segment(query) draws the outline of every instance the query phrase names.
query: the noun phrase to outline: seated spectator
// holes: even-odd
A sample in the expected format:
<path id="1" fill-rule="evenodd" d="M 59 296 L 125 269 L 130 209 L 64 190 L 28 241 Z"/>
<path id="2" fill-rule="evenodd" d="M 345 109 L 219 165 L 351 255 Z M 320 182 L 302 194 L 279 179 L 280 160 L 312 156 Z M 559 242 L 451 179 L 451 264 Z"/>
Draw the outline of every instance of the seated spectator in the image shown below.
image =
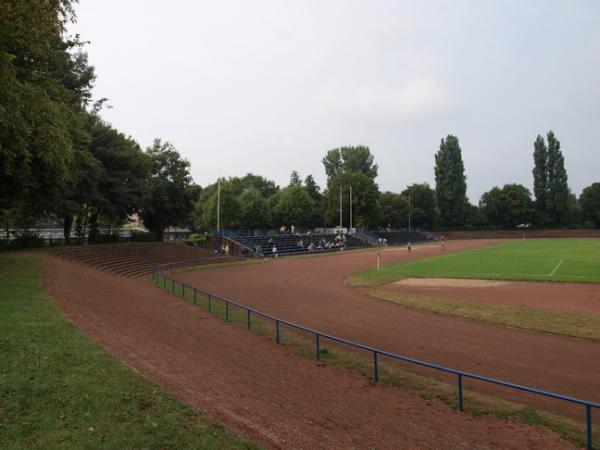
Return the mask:
<path id="1" fill-rule="evenodd" d="M 313 252 L 315 248 L 313 243 L 311 242 L 308 247 L 308 251 L 311 252 Z"/>

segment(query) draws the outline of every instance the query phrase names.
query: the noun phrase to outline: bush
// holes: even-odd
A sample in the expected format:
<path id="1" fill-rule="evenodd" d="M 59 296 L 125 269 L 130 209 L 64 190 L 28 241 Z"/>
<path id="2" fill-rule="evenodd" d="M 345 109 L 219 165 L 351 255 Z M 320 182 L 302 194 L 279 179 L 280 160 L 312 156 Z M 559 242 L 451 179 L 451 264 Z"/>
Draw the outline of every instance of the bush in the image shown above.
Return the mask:
<path id="1" fill-rule="evenodd" d="M 153 234 L 148 232 L 132 231 L 130 239 L 130 242 L 153 242 L 156 240 L 154 235 Z"/>
<path id="2" fill-rule="evenodd" d="M 204 235 L 196 234 L 192 234 L 189 238 L 185 240 L 185 244 L 192 246 L 196 246 L 201 242 L 205 242 L 208 238 Z"/>
<path id="3" fill-rule="evenodd" d="M 97 234 L 92 237 L 90 235 L 89 241 L 87 241 L 91 244 L 103 244 L 118 243 L 122 241 L 122 240 L 119 235 L 120 234 L 112 233 L 110 234 Z"/>
<path id="4" fill-rule="evenodd" d="M 34 233 L 29 231 L 25 231 L 18 233 L 16 237 L 8 246 L 11 249 L 36 248 L 45 246 L 44 240 Z"/>

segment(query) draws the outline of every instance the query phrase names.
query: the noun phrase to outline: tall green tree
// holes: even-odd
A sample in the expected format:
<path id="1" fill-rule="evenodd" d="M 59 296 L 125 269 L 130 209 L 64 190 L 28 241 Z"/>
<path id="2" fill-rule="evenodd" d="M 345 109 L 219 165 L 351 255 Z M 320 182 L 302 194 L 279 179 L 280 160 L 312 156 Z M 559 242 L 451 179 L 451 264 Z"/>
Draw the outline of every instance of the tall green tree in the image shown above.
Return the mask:
<path id="1" fill-rule="evenodd" d="M 307 191 L 303 187 L 293 184 L 291 184 L 283 189 L 278 195 L 274 213 L 275 217 L 284 225 L 289 226 L 293 225 L 297 227 L 305 226 L 309 224 L 314 210 L 314 203 Z"/>
<path id="2" fill-rule="evenodd" d="M 216 182 L 209 190 L 208 188 L 202 193 L 208 195 L 202 209 L 202 228 L 205 230 L 216 230 L 217 226 L 217 217 L 219 217 L 219 229 L 232 229 L 240 227 L 240 213 L 241 207 L 234 183 L 230 180 L 220 179 L 220 188 Z"/>
<path id="3" fill-rule="evenodd" d="M 169 178 L 174 183 L 185 183 L 185 177 L 183 171 L 184 164 L 177 160 L 178 155 L 174 148 L 167 143 L 161 144 L 160 151 L 156 140 L 152 150 L 144 153 L 138 144 L 132 139 L 124 135 L 96 116 L 92 115 L 90 119 L 90 127 L 89 131 L 91 136 L 90 153 L 100 164 L 101 168 L 98 175 L 98 193 L 91 222 L 92 227 L 96 226 L 99 217 L 103 218 L 109 225 L 119 225 L 130 215 L 140 210 L 144 203 L 144 197 L 148 188 L 147 181 L 152 169 L 151 179 L 155 181 L 159 180 L 159 175 L 163 175 L 163 182 Z M 152 188 L 157 188 L 155 183 Z"/>
<path id="4" fill-rule="evenodd" d="M 581 206 L 583 218 L 586 221 L 590 222 L 595 228 L 600 228 L 600 183 L 594 183 L 584 188 L 579 200 Z"/>
<path id="5" fill-rule="evenodd" d="M 245 191 L 252 188 L 258 190 L 262 197 L 266 199 L 276 194 L 279 190 L 279 188 L 275 182 L 264 177 L 250 173 L 249 173 L 243 177 L 231 177 L 226 181 L 230 184 L 234 194 L 239 195 Z M 216 182 L 215 184 L 207 187 L 207 189 L 216 189 Z"/>
<path id="6" fill-rule="evenodd" d="M 75 160 L 75 152 L 83 127 L 83 109 L 89 100 L 91 87 L 94 76 L 92 67 L 88 66 L 85 54 L 74 50 L 82 44 L 77 39 L 65 40 L 63 36 L 65 22 L 73 17 L 70 1 L 3 0 L 0 4 L 0 212 L 24 203 L 31 215 L 37 215 L 48 212 L 55 208 L 59 196 L 69 182 Z"/>
<path id="7" fill-rule="evenodd" d="M 408 200 L 410 197 L 409 208 L 411 219 L 411 227 L 416 228 L 431 229 L 436 225 L 437 219 L 436 195 L 434 190 L 430 187 L 428 183 L 424 183 L 420 184 L 416 183 L 409 186 L 400 194 Z"/>
<path id="8" fill-rule="evenodd" d="M 361 173 L 374 180 L 378 174 L 378 166 L 374 162 L 374 157 L 371 153 L 369 147 L 363 146 L 352 147 L 351 146 L 329 150 L 322 161 L 324 165 L 327 177 L 329 182 L 342 173 Z"/>
<path id="9" fill-rule="evenodd" d="M 534 213 L 534 204 L 529 190 L 525 187 L 519 184 L 505 184 L 502 189 L 495 187 L 482 195 L 480 202 L 480 206 L 489 221 L 493 226 L 501 228 L 513 228 L 521 224 L 527 224 L 531 223 Z"/>
<path id="10" fill-rule="evenodd" d="M 457 137 L 450 134 L 445 138 L 441 140 L 439 151 L 435 154 L 435 189 L 437 204 L 440 214 L 440 224 L 445 227 L 459 227 L 464 225 L 466 208 L 468 204 L 467 197 L 467 178 L 465 175 L 465 168 L 462 158 L 462 152 Z"/>
<path id="11" fill-rule="evenodd" d="M 402 228 L 408 227 L 409 203 L 407 197 L 399 194 L 387 191 L 381 194 L 379 200 L 379 225 L 383 227 Z"/>
<path id="12" fill-rule="evenodd" d="M 148 148 L 146 152 L 150 160 L 150 174 L 146 187 L 146 196 L 140 214 L 146 227 L 154 234 L 157 239 L 162 240 L 164 230 L 168 227 L 181 225 L 186 221 L 192 209 L 194 196 L 196 194 L 189 171 L 190 163 L 181 157 L 172 144 L 155 139 L 153 146 Z"/>
<path id="13" fill-rule="evenodd" d="M 352 187 L 352 197 L 353 227 L 367 228 L 378 223 L 379 201 L 380 192 L 377 185 L 372 178 L 362 173 L 352 172 L 338 174 L 329 184 L 324 195 L 324 213 L 326 224 L 333 226 L 339 225 L 340 198 L 340 187 L 342 190 L 342 206 L 343 226 L 348 227 L 350 223 L 349 201 L 350 187 Z"/>
<path id="14" fill-rule="evenodd" d="M 320 227 L 324 225 L 324 222 L 322 210 L 323 196 L 320 191 L 320 188 L 314 179 L 312 175 L 308 175 L 304 181 L 304 188 L 314 202 L 314 206 L 313 213 L 310 220 L 309 225 L 316 227 Z"/>
<path id="15" fill-rule="evenodd" d="M 533 191 L 535 199 L 536 208 L 541 215 L 545 215 L 547 211 L 548 203 L 547 195 L 548 197 L 548 152 L 543 136 L 538 135 L 534 143 L 534 151 L 533 155 L 534 161 L 534 167 L 532 171 L 533 175 Z"/>
<path id="16" fill-rule="evenodd" d="M 571 194 L 568 184 L 568 179 L 564 163 L 564 157 L 560 148 L 560 142 L 551 130 L 547 133 L 548 151 L 548 158 L 547 162 L 548 172 L 547 209 L 554 225 L 565 225 L 570 221 L 572 211 L 570 198 Z"/>
<path id="17" fill-rule="evenodd" d="M 297 171 L 293 170 L 290 176 L 290 183 L 291 185 L 302 186 L 302 181 Z"/>
<path id="18" fill-rule="evenodd" d="M 245 229 L 250 229 L 267 228 L 271 226 L 271 213 L 269 205 L 267 201 L 256 188 L 250 188 L 242 193 L 239 197 L 239 227 Z"/>
<path id="19" fill-rule="evenodd" d="M 568 185 L 568 179 L 564 163 L 564 157 L 560 148 L 560 142 L 556 137 L 553 131 L 548 131 L 547 136 L 547 146 L 542 137 L 538 135 L 534 144 L 534 164 L 533 175 L 535 202 L 537 216 L 536 223 L 543 225 L 565 225 L 573 221 L 576 211 L 576 206 L 572 198 L 573 196 Z"/>

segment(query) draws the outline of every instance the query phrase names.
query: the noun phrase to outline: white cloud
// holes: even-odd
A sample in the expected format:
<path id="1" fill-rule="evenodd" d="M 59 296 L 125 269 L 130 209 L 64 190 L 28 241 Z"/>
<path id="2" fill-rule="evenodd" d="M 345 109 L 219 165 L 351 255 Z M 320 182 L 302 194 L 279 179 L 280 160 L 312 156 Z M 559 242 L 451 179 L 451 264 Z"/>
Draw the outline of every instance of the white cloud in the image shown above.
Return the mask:
<path id="1" fill-rule="evenodd" d="M 408 80 L 399 88 L 383 85 L 371 86 L 359 89 L 357 95 L 357 107 L 364 113 L 377 119 L 398 120 L 406 121 L 411 120 L 422 120 L 430 117 L 435 114 L 455 108 L 459 103 L 457 94 L 445 89 L 432 78 L 424 76 L 416 76 Z"/>
<path id="2" fill-rule="evenodd" d="M 411 77 L 399 87 L 379 83 L 357 87 L 339 87 L 326 93 L 320 97 L 324 107 L 333 112 L 360 120 L 391 122 L 404 122 L 424 120 L 438 114 L 458 107 L 460 103 L 458 95 L 442 86 L 431 77 L 419 75 Z"/>

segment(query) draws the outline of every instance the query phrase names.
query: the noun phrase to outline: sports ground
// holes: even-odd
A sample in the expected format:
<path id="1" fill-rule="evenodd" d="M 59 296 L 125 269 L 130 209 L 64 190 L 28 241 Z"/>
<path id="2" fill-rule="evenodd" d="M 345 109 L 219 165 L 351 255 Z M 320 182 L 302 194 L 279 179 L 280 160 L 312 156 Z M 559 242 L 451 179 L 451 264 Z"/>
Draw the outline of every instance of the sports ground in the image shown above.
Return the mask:
<path id="1" fill-rule="evenodd" d="M 434 278 L 464 278 L 483 279 L 580 282 L 600 283 L 600 241 L 589 239 L 535 239 L 509 242 L 457 253 L 444 254 L 417 261 L 387 265 L 378 270 L 374 270 L 355 276 L 355 278 L 362 277 L 367 281 L 371 279 L 376 281 L 383 278 L 396 279 L 411 277 Z"/>
<path id="2" fill-rule="evenodd" d="M 151 283 L 149 278 L 129 279 L 58 257 L 47 257 L 44 278 L 46 289 L 64 313 L 88 335 L 142 375 L 238 434 L 268 448 L 332 448 L 367 447 L 377 443 L 382 447 L 561 448 L 584 444 L 581 408 L 470 381 L 465 383 L 467 413 L 456 412 L 455 390 L 447 376 L 382 360 L 382 383 L 373 386 L 368 359 L 325 342 L 322 361 L 317 364 L 303 346 L 306 338 L 283 327 L 284 345 L 279 347 L 272 338 L 272 328 L 253 322 L 257 335 L 233 323 L 224 323 L 217 317 Z M 337 336 L 437 364 L 599 402 L 600 344 L 594 337 L 599 287 L 592 282 L 598 278 L 598 240 L 506 241 L 451 241 L 443 251 L 438 244 L 416 247 L 409 253 L 402 247 L 228 264 L 197 270 L 178 270 L 169 276 L 268 313 Z M 515 265 L 540 279 L 477 290 L 459 300 L 467 302 L 460 309 L 452 302 L 453 313 L 423 308 L 423 304 L 439 304 L 450 287 L 403 287 L 396 282 L 417 277 L 517 279 Z M 578 320 L 591 323 L 590 337 L 574 338 L 561 328 L 546 330 L 558 316 L 566 329 Z M 535 305 L 527 305 L 517 299 L 546 291 Z M 503 310 L 504 323 L 493 322 L 496 306 L 508 306 L 516 310 Z M 552 306 L 566 293 L 570 293 L 567 310 Z M 483 291 L 499 291 L 501 297 L 478 301 Z M 514 324 L 515 317 L 529 318 L 531 312 L 537 321 L 532 328 L 527 321 Z M 505 288 L 521 289 L 511 305 L 506 292 Z M 468 316 L 475 305 L 484 306 L 484 316 Z M 244 323 L 244 316 L 232 311 L 232 320 Z M 382 271 L 374 270 L 379 254 Z M 549 277 L 561 283 L 549 283 L 542 277 Z"/>

